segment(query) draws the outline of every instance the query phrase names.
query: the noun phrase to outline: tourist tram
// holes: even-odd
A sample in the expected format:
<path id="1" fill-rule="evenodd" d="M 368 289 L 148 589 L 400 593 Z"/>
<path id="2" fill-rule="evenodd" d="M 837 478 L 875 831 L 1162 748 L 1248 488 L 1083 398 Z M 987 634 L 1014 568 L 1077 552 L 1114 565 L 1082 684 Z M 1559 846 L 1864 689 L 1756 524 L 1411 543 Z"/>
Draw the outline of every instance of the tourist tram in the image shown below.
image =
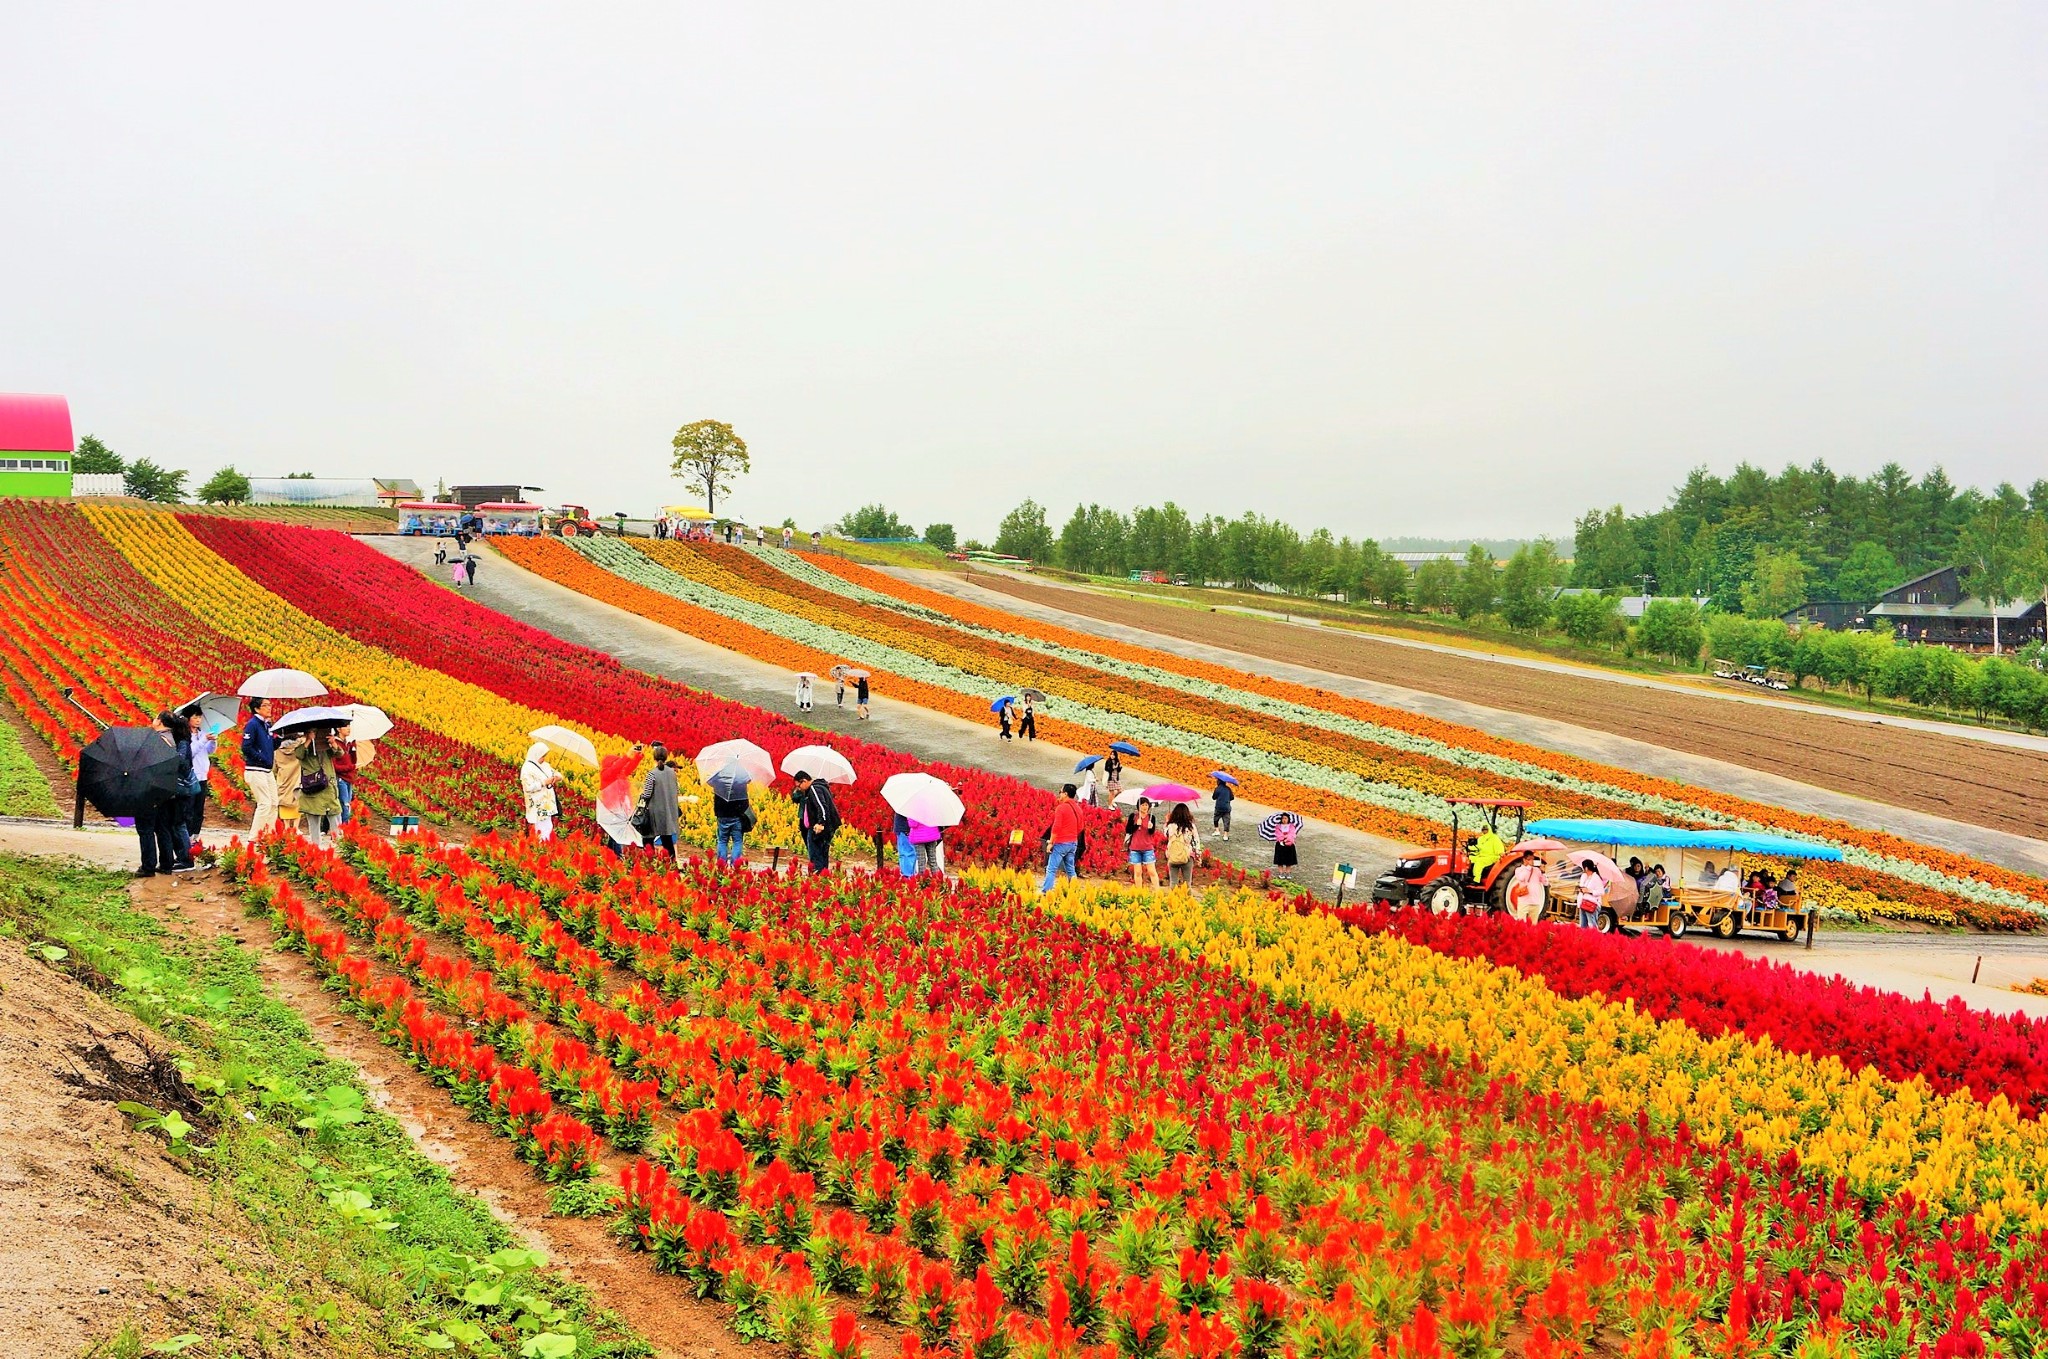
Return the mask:
<path id="1" fill-rule="evenodd" d="M 1551 866 L 1545 915 L 1570 922 L 1576 919 L 1577 869 L 1573 855 L 1591 851 L 1617 862 L 1629 851 L 1649 851 L 1638 856 L 1665 864 L 1671 887 L 1667 899 L 1651 912 L 1624 917 L 1612 909 L 1603 910 L 1598 928 L 1603 932 L 1642 928 L 1661 929 L 1674 939 L 1699 926 L 1721 938 L 1733 939 L 1746 930 L 1791 941 L 1812 928 L 1817 909 L 1803 892 L 1752 892 L 1747 885 L 1755 869 L 1809 861 L 1840 861 L 1844 856 L 1839 848 L 1772 833 L 1710 828 L 1690 829 L 1617 819 L 1544 818 L 1528 824 L 1529 841 L 1515 847 L 1518 851 L 1541 844 Z"/>

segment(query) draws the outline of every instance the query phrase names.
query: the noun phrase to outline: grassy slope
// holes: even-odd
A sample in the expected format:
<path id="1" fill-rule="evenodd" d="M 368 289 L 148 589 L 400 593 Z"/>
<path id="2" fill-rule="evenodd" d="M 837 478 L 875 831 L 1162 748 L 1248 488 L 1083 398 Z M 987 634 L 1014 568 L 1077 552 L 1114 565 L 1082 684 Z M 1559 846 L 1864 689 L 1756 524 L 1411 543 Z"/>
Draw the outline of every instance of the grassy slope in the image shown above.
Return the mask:
<path id="1" fill-rule="evenodd" d="M 297 1011 L 264 992 L 254 954 L 224 937 L 201 944 L 174 935 L 131 906 L 124 875 L 0 854 L 0 930 L 69 953 L 55 965 L 88 982 L 110 985 L 109 998 L 159 1030 L 169 1045 L 192 1061 L 196 1087 L 218 1079 L 226 1088 L 212 1097 L 223 1127 L 216 1145 L 189 1165 L 248 1220 L 271 1257 L 228 1262 L 252 1296 L 242 1306 L 222 1308 L 220 1337 L 264 1352 L 265 1339 L 310 1330 L 347 1355 L 419 1354 L 421 1337 L 452 1319 L 483 1324 L 516 1354 L 518 1313 L 507 1306 L 480 1309 L 459 1301 L 469 1263 L 519 1244 L 480 1200 L 457 1189 L 443 1171 L 424 1158 L 392 1119 L 366 1108 L 360 1122 L 317 1134 L 296 1127 L 307 1111 L 288 1102 L 265 1102 L 265 1081 L 317 1096 L 335 1086 L 363 1092 L 353 1068 L 323 1055 Z M 579 1358 L 641 1356 L 646 1346 L 574 1286 L 537 1274 L 532 1293 L 567 1311 Z M 352 1189 L 395 1217 L 389 1232 L 351 1222 L 333 1200 Z M 134 1349 L 140 1340 L 121 1334 L 102 1348 L 109 1355 Z"/>
<path id="2" fill-rule="evenodd" d="M 62 814 L 51 791 L 48 781 L 24 748 L 19 732 L 8 722 L 0 719 L 0 815 L 44 817 L 57 817 Z"/>

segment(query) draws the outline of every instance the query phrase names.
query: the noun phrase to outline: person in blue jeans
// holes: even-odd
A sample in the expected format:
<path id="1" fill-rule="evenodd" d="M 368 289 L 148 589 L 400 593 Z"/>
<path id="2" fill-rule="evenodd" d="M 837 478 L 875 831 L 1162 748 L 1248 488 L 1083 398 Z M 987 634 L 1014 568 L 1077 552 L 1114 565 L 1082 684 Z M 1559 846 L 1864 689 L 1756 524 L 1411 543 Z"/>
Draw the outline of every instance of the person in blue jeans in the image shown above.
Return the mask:
<path id="1" fill-rule="evenodd" d="M 716 820 L 715 859 L 722 865 L 736 865 L 743 858 L 745 821 L 752 814 L 749 800 L 745 797 L 730 800 L 714 796 L 713 801 Z"/>
<path id="2" fill-rule="evenodd" d="M 1061 789 L 1047 834 L 1048 854 L 1047 872 L 1041 887 L 1042 893 L 1051 891 L 1062 871 L 1070 879 L 1077 878 L 1077 865 L 1081 828 L 1076 785 L 1067 782 Z"/>

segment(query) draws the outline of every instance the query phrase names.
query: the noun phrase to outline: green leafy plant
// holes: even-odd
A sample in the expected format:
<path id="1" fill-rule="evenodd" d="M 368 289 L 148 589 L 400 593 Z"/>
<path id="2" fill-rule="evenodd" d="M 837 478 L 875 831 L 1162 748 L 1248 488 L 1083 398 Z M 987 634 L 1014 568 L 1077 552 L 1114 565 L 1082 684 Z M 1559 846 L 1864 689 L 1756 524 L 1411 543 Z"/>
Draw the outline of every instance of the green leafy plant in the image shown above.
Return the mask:
<path id="1" fill-rule="evenodd" d="M 194 1128 L 177 1110 L 161 1111 L 135 1101 L 118 1101 L 116 1108 L 134 1120 L 138 1130 L 146 1132 L 161 1132 L 174 1154 L 184 1155 L 205 1150 L 191 1145 L 188 1140 Z"/>
<path id="2" fill-rule="evenodd" d="M 318 1141 L 331 1141 L 339 1129 L 361 1123 L 366 1117 L 363 1093 L 349 1086 L 331 1085 L 311 1101 L 307 1114 L 297 1122 L 297 1127 L 314 1133 Z"/>

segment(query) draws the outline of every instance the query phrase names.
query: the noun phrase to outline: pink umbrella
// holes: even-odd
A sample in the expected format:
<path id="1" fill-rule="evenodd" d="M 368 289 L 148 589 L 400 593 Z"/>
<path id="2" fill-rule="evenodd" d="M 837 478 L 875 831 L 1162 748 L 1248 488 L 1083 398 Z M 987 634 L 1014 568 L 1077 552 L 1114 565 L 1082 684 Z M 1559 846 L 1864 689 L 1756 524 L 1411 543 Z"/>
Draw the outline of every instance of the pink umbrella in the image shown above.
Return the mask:
<path id="1" fill-rule="evenodd" d="M 1142 794 L 1156 804 L 1193 803 L 1200 801 L 1202 794 L 1187 786 L 1175 783 L 1161 783 L 1146 787 Z"/>

